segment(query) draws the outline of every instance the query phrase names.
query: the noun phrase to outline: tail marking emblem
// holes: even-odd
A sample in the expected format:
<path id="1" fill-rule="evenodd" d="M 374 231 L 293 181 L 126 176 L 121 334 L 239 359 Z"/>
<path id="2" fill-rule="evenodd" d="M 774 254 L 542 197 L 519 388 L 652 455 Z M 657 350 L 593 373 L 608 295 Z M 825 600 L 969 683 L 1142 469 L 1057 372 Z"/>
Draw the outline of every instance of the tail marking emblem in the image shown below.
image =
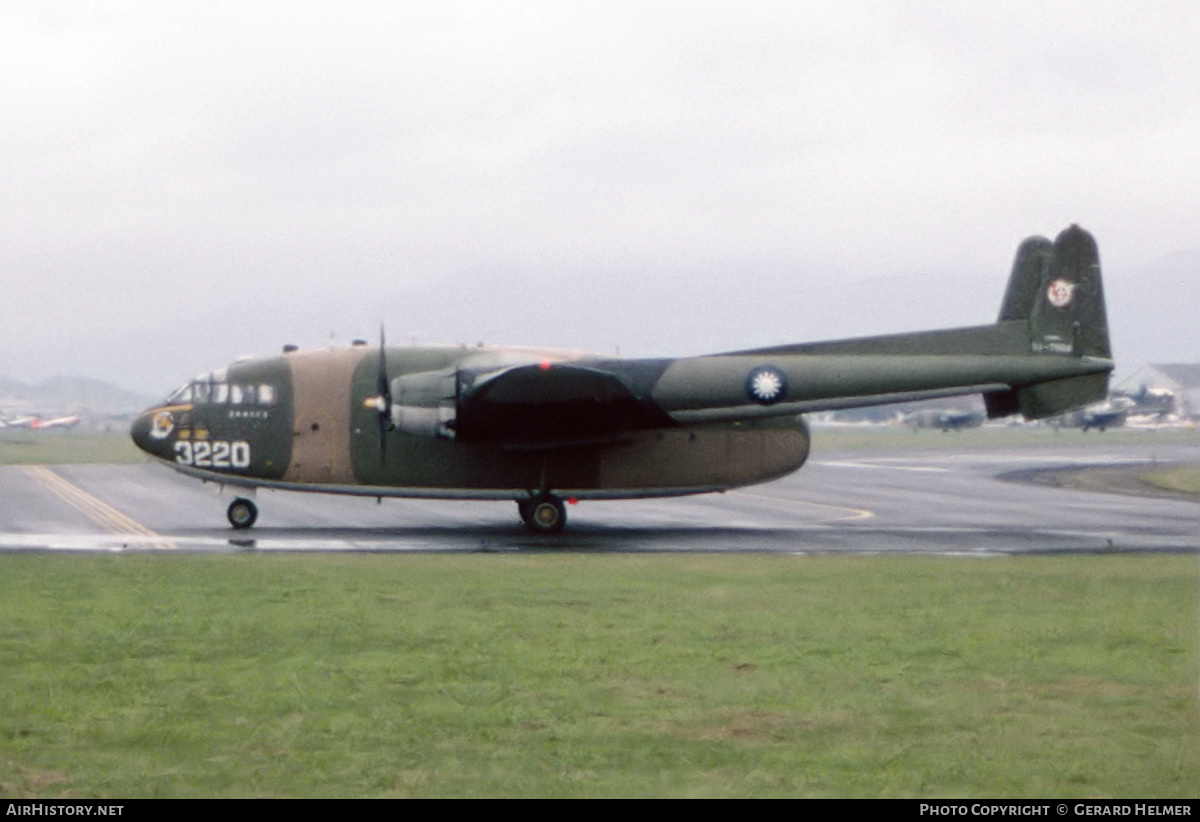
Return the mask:
<path id="1" fill-rule="evenodd" d="M 1060 309 L 1067 307 L 1072 301 L 1075 285 L 1063 279 L 1056 279 L 1047 286 L 1046 296 L 1051 305 Z"/>

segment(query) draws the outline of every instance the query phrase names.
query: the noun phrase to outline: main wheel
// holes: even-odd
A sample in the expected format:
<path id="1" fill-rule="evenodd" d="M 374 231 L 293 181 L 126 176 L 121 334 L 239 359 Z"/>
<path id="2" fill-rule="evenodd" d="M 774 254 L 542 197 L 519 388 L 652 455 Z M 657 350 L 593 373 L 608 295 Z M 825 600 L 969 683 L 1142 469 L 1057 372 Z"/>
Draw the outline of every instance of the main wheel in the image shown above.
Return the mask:
<path id="1" fill-rule="evenodd" d="M 258 514 L 257 507 L 252 501 L 242 498 L 232 500 L 227 510 L 227 518 L 234 529 L 247 529 L 254 525 Z"/>
<path id="2" fill-rule="evenodd" d="M 530 530 L 539 533 L 555 533 L 561 531 L 566 523 L 566 511 L 562 500 L 552 495 L 545 495 L 532 499 L 518 501 L 518 507 L 523 521 Z"/>

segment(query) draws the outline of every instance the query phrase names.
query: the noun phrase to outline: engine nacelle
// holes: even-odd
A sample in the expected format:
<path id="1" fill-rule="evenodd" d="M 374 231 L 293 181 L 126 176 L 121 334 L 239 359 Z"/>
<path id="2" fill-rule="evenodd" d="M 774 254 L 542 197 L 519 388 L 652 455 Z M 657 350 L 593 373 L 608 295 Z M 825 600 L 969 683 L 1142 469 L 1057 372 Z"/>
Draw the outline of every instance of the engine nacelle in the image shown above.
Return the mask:
<path id="1" fill-rule="evenodd" d="M 457 411 L 457 371 L 444 371 L 440 372 L 424 372 L 402 376 L 391 382 L 392 401 L 391 420 L 396 429 L 406 433 L 422 436 L 449 439 L 455 438 L 455 422 Z"/>

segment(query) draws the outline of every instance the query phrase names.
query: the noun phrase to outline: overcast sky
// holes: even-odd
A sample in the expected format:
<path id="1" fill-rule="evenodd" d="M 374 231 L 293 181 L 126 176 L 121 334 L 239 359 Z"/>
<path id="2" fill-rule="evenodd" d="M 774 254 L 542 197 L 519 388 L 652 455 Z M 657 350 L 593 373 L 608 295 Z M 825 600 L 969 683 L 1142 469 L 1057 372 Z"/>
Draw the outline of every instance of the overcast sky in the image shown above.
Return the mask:
<path id="1" fill-rule="evenodd" d="M 241 354 L 377 337 L 382 322 L 392 341 L 484 341 L 579 347 L 633 356 L 673 355 L 994 320 L 1017 243 L 1079 222 L 1099 239 L 1120 373 L 1150 361 L 1200 360 L 1200 231 L 1200 7 L 1192 0 L 1164 2 L 612 2 L 37 2 L 0 5 L 0 306 L 0 373 L 31 381 L 59 374 L 93 376 L 154 395 Z"/>

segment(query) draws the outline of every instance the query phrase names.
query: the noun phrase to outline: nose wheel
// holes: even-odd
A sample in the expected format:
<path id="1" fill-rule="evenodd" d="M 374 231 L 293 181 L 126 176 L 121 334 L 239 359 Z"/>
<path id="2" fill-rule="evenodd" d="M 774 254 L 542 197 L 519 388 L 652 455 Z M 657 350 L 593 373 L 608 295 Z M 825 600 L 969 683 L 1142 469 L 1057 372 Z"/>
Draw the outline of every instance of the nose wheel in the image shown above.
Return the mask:
<path id="1" fill-rule="evenodd" d="M 227 518 L 234 529 L 247 529 L 254 525 L 258 514 L 256 505 L 250 500 L 242 498 L 232 500 L 227 510 Z"/>
<path id="2" fill-rule="evenodd" d="M 520 515 L 527 528 L 536 533 L 556 533 L 562 531 L 566 523 L 566 510 L 562 500 L 552 495 L 546 494 L 531 499 L 517 500 Z"/>

